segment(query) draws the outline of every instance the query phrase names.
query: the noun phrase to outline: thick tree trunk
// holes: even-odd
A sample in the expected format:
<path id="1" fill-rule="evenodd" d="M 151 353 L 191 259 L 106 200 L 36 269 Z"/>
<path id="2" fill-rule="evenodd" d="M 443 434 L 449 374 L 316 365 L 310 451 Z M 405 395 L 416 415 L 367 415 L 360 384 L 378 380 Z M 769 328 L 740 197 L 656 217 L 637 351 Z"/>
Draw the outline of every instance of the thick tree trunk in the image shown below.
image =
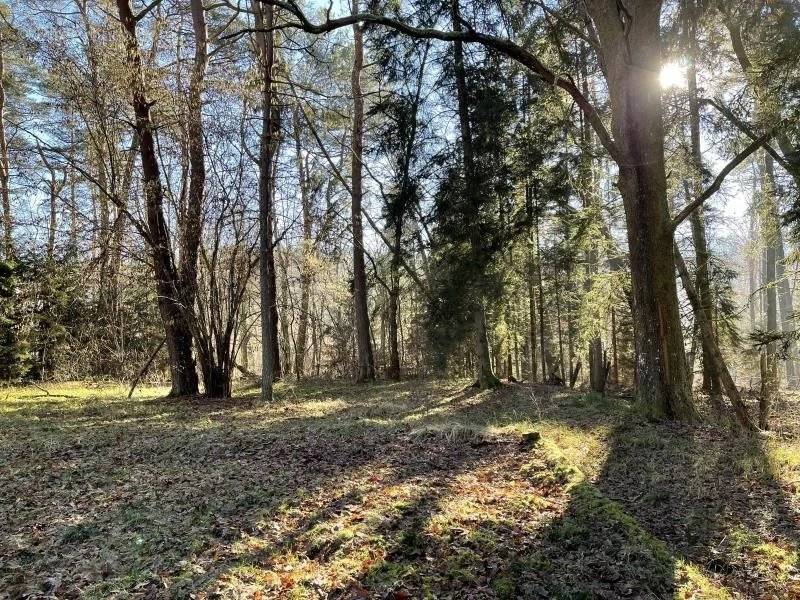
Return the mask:
<path id="1" fill-rule="evenodd" d="M 675 263 L 672 251 L 672 226 L 667 204 L 662 109 L 658 76 L 661 65 L 660 28 L 661 0 L 644 0 L 623 6 L 615 0 L 587 0 L 587 6 L 598 32 L 608 84 L 619 173 L 618 184 L 625 208 L 632 281 L 633 310 L 637 358 L 636 395 L 641 408 L 650 416 L 692 420 L 697 416 L 688 385 L 675 278 Z"/>
<path id="2" fill-rule="evenodd" d="M 363 27 L 357 23 L 353 25 L 354 47 L 351 81 L 353 100 L 351 185 L 352 198 L 351 207 L 351 214 L 353 238 L 353 295 L 355 316 L 356 338 L 358 352 L 357 381 L 361 382 L 375 379 L 374 362 L 369 319 L 362 222 L 362 187 L 364 116 L 364 101 L 361 89 L 361 72 L 363 68 Z M 353 15 L 359 11 L 358 0 L 353 0 L 352 5 Z"/>
<path id="3" fill-rule="evenodd" d="M 477 307 L 473 309 L 473 317 L 475 337 L 475 353 L 477 361 L 476 369 L 477 371 L 477 381 L 480 389 L 488 389 L 498 387 L 500 382 L 492 370 L 491 359 L 485 313 L 483 307 Z"/>
<path id="4" fill-rule="evenodd" d="M 198 261 L 201 233 L 206 174 L 202 112 L 202 96 L 208 61 L 207 50 L 207 27 L 202 0 L 191 0 L 190 4 L 195 45 L 195 52 L 188 92 L 187 131 L 189 166 L 189 181 L 188 200 L 181 224 L 179 274 L 182 299 L 186 311 L 193 311 L 197 292 Z M 213 358 L 198 345 L 198 358 L 204 373 L 212 368 Z M 206 386 L 206 393 L 216 397 L 210 391 Z"/>
<path id="5" fill-rule="evenodd" d="M 589 346 L 590 380 L 590 387 L 591 391 L 604 395 L 607 378 L 607 372 L 603 350 L 601 339 L 598 337 L 591 340 Z"/>
<path id="6" fill-rule="evenodd" d="M 136 19 L 131 9 L 129 0 L 116 0 L 120 20 L 127 34 L 126 45 L 127 65 L 131 78 L 132 103 L 135 115 L 135 128 L 138 139 L 145 194 L 148 233 L 155 273 L 159 310 L 165 329 L 165 336 L 169 354 L 172 382 L 171 397 L 198 393 L 198 379 L 192 351 L 192 334 L 182 307 L 181 287 L 177 271 L 173 262 L 169 236 L 163 210 L 164 195 L 153 133 L 154 128 L 150 113 L 151 104 L 146 98 L 144 77 L 141 64 L 141 57 L 136 36 Z"/>
<path id="7" fill-rule="evenodd" d="M 471 196 L 468 203 L 470 214 L 466 217 L 474 233 L 471 238 L 472 253 L 480 252 L 480 240 L 477 236 L 478 206 L 476 176 L 473 143 L 471 129 L 463 46 L 462 41 L 455 41 L 454 46 L 454 67 L 461 138 L 466 192 Z M 485 310 L 482 299 L 477 299 L 472 309 L 473 317 L 477 366 L 477 380 L 481 388 L 485 389 L 498 386 L 499 382 L 492 369 L 486 326 Z M 459 0 L 452 0 L 451 11 L 453 31 L 461 31 L 461 22 Z"/>
<path id="8" fill-rule="evenodd" d="M 225 399 L 231 397 L 231 388 L 232 372 L 229 367 L 224 367 L 213 364 L 202 364 L 203 379 L 206 397 Z"/>

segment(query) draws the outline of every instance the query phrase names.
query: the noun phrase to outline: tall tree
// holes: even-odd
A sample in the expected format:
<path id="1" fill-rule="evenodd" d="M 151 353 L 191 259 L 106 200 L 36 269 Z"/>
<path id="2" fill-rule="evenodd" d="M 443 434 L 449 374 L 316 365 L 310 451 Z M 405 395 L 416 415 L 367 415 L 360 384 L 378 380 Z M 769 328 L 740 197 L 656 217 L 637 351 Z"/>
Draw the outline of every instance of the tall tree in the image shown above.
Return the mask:
<path id="1" fill-rule="evenodd" d="M 275 59 L 274 30 L 274 8 L 269 4 L 263 4 L 258 0 L 252 0 L 251 6 L 255 15 L 256 39 L 261 77 L 261 124 L 259 166 L 259 247 L 262 354 L 262 379 L 261 386 L 262 400 L 268 402 L 272 400 L 272 388 L 273 380 L 279 371 L 276 308 L 276 294 L 273 234 L 274 162 L 277 144 L 276 121 L 274 117 L 274 82 L 273 71 Z"/>
<path id="2" fill-rule="evenodd" d="M 297 168 L 298 185 L 300 193 L 302 220 L 302 235 L 300 265 L 300 301 L 294 365 L 295 374 L 298 380 L 303 378 L 305 371 L 305 361 L 307 349 L 307 338 L 312 278 L 313 274 L 312 260 L 313 244 L 312 186 L 309 170 L 308 155 L 304 155 L 301 142 L 301 121 L 299 113 L 303 108 L 298 106 L 293 109 L 293 129 L 295 145 L 295 157 Z"/>
<path id="3" fill-rule="evenodd" d="M 684 44 L 688 60 L 687 77 L 687 92 L 689 96 L 689 120 L 691 159 L 692 163 L 691 192 L 694 199 L 703 193 L 702 178 L 703 168 L 701 148 L 700 107 L 697 85 L 697 65 L 698 53 L 697 30 L 697 8 L 695 0 L 688 0 L 684 5 Z M 707 240 L 704 207 L 699 207 L 690 217 L 692 235 L 696 259 L 696 286 L 699 299 L 705 318 L 709 323 L 713 322 L 713 300 L 709 273 L 710 257 Z M 702 346 L 703 364 L 703 380 L 702 389 L 709 394 L 713 403 L 718 406 L 721 389 L 720 375 L 715 368 L 715 363 L 711 358 L 711 349 L 704 340 Z"/>
<path id="4" fill-rule="evenodd" d="M 169 352 L 172 387 L 170 395 L 175 396 L 196 394 L 198 390 L 198 380 L 195 363 L 192 353 L 192 331 L 185 312 L 193 309 L 185 303 L 183 295 L 184 288 L 174 261 L 167 224 L 164 213 L 164 192 L 154 136 L 155 127 L 151 115 L 151 102 L 147 99 L 145 78 L 137 36 L 137 24 L 139 20 L 132 10 L 129 0 L 117 0 L 118 15 L 125 33 L 126 65 L 129 72 L 130 92 L 135 117 L 134 126 L 139 145 L 147 219 L 147 241 L 150 247 L 156 281 L 159 309 L 165 329 L 166 344 Z"/>
<path id="5" fill-rule="evenodd" d="M 364 61 L 363 38 L 363 26 L 356 21 L 352 26 L 354 39 L 353 52 L 353 62 L 351 74 L 351 86 L 353 101 L 351 175 L 351 222 L 353 241 L 353 297 L 357 352 L 357 381 L 361 382 L 375 379 L 375 371 L 369 319 L 362 218 L 363 176 L 364 98 L 361 87 L 361 77 Z M 358 0 L 352 0 L 352 15 L 358 14 L 359 10 Z"/>
<path id="6" fill-rule="evenodd" d="M 11 210 L 9 186 L 10 182 L 10 166 L 8 152 L 8 146 L 6 130 L 6 74 L 5 67 L 6 37 L 4 26 L 0 26 L 0 205 L 3 215 L 2 221 L 3 227 L 3 251 L 6 258 L 13 257 L 13 223 Z"/>
<path id="7" fill-rule="evenodd" d="M 457 39 L 453 45 L 453 56 L 462 151 L 466 200 L 465 207 L 469 214 L 465 215 L 466 221 L 471 228 L 471 238 L 470 242 L 473 259 L 477 259 L 481 248 L 480 232 L 478 228 L 479 216 L 478 209 L 480 202 L 472 134 L 463 47 L 461 40 Z M 492 369 L 486 321 L 485 307 L 482 299 L 478 296 L 471 307 L 475 340 L 477 380 L 481 390 L 495 387 L 500 384 Z M 451 11 L 453 30 L 458 33 L 462 27 L 459 0 L 452 0 Z"/>

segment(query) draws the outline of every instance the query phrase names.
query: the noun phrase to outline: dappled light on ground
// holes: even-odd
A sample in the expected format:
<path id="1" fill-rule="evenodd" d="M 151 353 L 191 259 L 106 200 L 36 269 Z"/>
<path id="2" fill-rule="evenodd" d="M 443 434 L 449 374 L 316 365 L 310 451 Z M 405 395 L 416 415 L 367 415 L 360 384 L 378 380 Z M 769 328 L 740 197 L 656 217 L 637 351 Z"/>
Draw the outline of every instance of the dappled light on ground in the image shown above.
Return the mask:
<path id="1" fill-rule="evenodd" d="M 281 384 L 275 403 L 263 407 L 252 389 L 223 404 L 199 399 L 161 400 L 162 390 L 146 389 L 128 402 L 118 388 L 10 389 L 0 395 L 0 589 L 10 597 L 231 598 L 490 598 L 617 597 L 650 598 L 796 597 L 800 594 L 798 404 L 790 399 L 779 435 L 757 439 L 737 437 L 723 427 L 658 424 L 642 421 L 623 398 L 594 399 L 552 388 L 511 385 L 497 392 L 477 392 L 462 382 L 414 382 L 360 386 L 337 383 Z"/>

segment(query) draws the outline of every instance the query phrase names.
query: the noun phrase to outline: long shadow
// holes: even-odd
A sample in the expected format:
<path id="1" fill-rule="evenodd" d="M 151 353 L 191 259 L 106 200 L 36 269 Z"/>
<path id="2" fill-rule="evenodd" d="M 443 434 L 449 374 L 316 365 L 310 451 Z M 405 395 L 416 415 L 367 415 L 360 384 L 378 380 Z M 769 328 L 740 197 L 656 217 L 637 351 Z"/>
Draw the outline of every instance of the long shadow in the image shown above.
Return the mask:
<path id="1" fill-rule="evenodd" d="M 619 504 L 652 537 L 661 541 L 674 557 L 687 560 L 701 568 L 708 577 L 722 587 L 747 597 L 790 597 L 800 590 L 788 591 L 785 579 L 800 576 L 796 555 L 800 538 L 800 515 L 787 494 L 766 449 L 764 438 L 734 433 L 724 427 L 711 425 L 685 426 L 663 423 L 656 424 L 633 418 L 614 429 L 609 438 L 609 455 L 594 483 L 597 490 L 607 498 Z M 673 593 L 677 582 L 663 588 L 663 594 Z"/>
<path id="2" fill-rule="evenodd" d="M 41 421 L 12 418 L 14 430 L 0 442 L 0 588 L 13 599 L 32 592 L 77 598 L 88 589 L 101 596 L 120 591 L 144 597 L 183 597 L 195 592 L 224 594 L 233 580 L 272 597 L 285 597 L 300 589 L 310 597 L 388 597 L 613 598 L 668 598 L 685 583 L 683 561 L 691 561 L 707 580 L 747 597 L 787 595 L 784 578 L 795 577 L 797 565 L 785 565 L 799 538 L 800 523 L 758 439 L 736 437 L 713 427 L 684 427 L 641 421 L 620 401 L 595 404 L 545 388 L 530 389 L 516 385 L 494 395 L 409 382 L 358 388 L 309 384 L 309 391 L 263 410 L 245 400 L 229 405 L 141 402 L 131 406 L 121 402 L 71 413 L 73 422 L 53 423 L 56 407 L 43 405 Z M 483 441 L 481 426 L 539 419 L 580 431 L 607 428 L 608 453 L 601 466 L 582 479 L 560 459 L 554 459 L 548 441 L 530 450 L 514 438 Z M 286 573 L 301 573 L 306 565 L 308 577 L 290 578 Z M 459 422 L 468 428 L 437 428 Z"/>
<path id="3" fill-rule="evenodd" d="M 693 597 L 715 597 L 724 590 L 742 597 L 794 598 L 800 593 L 795 583 L 800 575 L 797 542 L 800 537 L 800 518 L 775 471 L 762 439 L 733 433 L 721 426 L 691 426 L 646 422 L 629 408 L 601 403 L 600 410 L 576 407 L 587 402 L 573 397 L 546 407 L 545 420 L 580 428 L 612 425 L 606 439 L 608 453 L 602 465 L 586 479 L 570 470 L 559 458 L 550 464 L 546 453 L 533 461 L 534 469 L 527 474 L 536 481 L 538 495 L 563 496 L 565 500 L 544 524 L 524 531 L 500 518 L 481 519 L 469 525 L 481 547 L 431 534 L 430 522 L 443 508 L 426 496 L 418 507 L 423 519 L 408 519 L 394 538 L 415 540 L 415 544 L 393 544 L 383 561 L 360 574 L 354 587 L 332 597 L 345 597 L 353 589 L 386 592 L 388 579 L 403 597 L 418 597 L 428 594 L 458 597 L 459 590 L 470 589 L 469 597 L 534 598 L 671 598 L 680 593 Z M 495 396 L 478 407 L 466 406 L 462 417 L 475 410 L 484 411 L 502 406 L 518 414 L 521 409 L 520 395 Z M 453 580 L 453 562 L 464 556 L 469 577 Z M 517 476 L 513 462 L 506 464 L 508 478 Z"/>
<path id="4" fill-rule="evenodd" d="M 449 464 L 437 466 L 436 442 L 410 444 L 398 439 L 399 427 L 356 420 L 353 412 L 402 392 L 412 397 L 415 383 L 372 385 L 366 402 L 364 389 L 351 387 L 327 404 L 309 400 L 283 402 L 259 411 L 245 398 L 240 405 L 156 400 L 65 406 L 38 404 L 4 419 L 0 455 L 0 588 L 12 598 L 41 593 L 77 598 L 87 588 L 101 595 L 117 590 L 164 590 L 165 584 L 177 591 L 187 582 L 193 587 L 218 578 L 239 556 L 225 554 L 241 537 L 261 535 L 270 522 L 320 495 L 326 498 L 348 479 L 368 480 L 375 469 L 398 471 L 400 479 L 436 470 L 455 471 L 462 456 L 448 456 Z M 316 412 L 311 416 L 303 416 L 309 404 Z M 187 575 L 179 571 L 201 566 Z M 312 396 L 331 397 L 320 392 Z"/>

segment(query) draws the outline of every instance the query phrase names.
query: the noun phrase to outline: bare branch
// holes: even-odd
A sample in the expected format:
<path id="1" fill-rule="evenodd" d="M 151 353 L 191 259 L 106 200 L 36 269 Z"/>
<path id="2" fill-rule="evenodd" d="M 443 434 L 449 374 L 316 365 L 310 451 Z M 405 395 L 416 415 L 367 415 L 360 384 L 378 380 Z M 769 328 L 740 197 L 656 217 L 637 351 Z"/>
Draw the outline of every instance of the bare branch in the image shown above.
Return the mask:
<path id="1" fill-rule="evenodd" d="M 752 142 L 743 150 L 738 154 L 723 168 L 709 187 L 694 200 L 686 205 L 676 216 L 672 222 L 672 230 L 674 230 L 699 207 L 717 192 L 720 188 L 727 175 L 731 172 L 765 143 L 774 135 L 772 130 Z"/>
<path id="2" fill-rule="evenodd" d="M 614 160 L 619 162 L 621 155 L 614 140 L 591 102 L 578 88 L 571 79 L 558 75 L 544 64 L 537 56 L 511 40 L 479 32 L 471 28 L 458 31 L 413 26 L 387 16 L 369 13 L 361 13 L 335 18 L 327 16 L 326 20 L 318 24 L 311 22 L 295 0 L 260 0 L 282 9 L 296 19 L 276 26 L 276 29 L 296 28 L 314 34 L 323 34 L 359 23 L 366 23 L 387 27 L 414 38 L 425 39 L 435 39 L 448 42 L 459 41 L 470 43 L 478 43 L 501 53 L 523 65 L 546 82 L 567 92 L 583 111 L 602 144 Z M 259 31 L 256 29 L 242 29 L 236 35 Z"/>

